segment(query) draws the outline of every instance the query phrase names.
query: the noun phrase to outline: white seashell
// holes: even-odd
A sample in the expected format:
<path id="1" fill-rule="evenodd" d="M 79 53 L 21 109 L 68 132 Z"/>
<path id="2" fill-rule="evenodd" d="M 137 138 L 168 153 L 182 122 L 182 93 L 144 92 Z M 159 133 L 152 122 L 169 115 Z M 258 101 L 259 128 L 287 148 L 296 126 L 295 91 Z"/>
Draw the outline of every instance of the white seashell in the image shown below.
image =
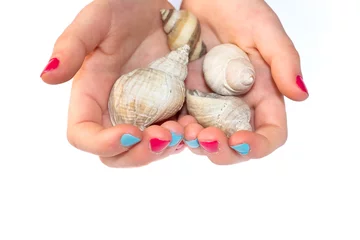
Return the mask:
<path id="1" fill-rule="evenodd" d="M 234 96 L 224 96 L 214 93 L 206 93 L 196 90 L 186 90 L 186 102 L 188 113 L 198 121 L 198 123 L 204 127 L 216 127 L 220 129 L 229 137 L 236 132 L 242 130 L 253 131 L 250 123 L 251 117 L 251 112 L 250 108 L 245 101 L 243 101 L 240 97 Z"/>
<path id="2" fill-rule="evenodd" d="M 221 44 L 211 49 L 205 56 L 203 66 L 204 77 L 207 84 L 214 92 L 223 95 L 239 95 L 247 93 L 253 85 L 255 80 L 255 70 L 249 58 L 245 52 L 234 44 Z"/>
<path id="3" fill-rule="evenodd" d="M 187 43 L 190 47 L 189 60 L 193 61 L 201 57 L 206 54 L 207 50 L 205 45 L 201 38 L 201 29 L 200 24 L 196 16 L 190 12 L 185 10 L 165 9 L 160 10 L 164 28 L 164 30 L 168 37 L 168 44 L 171 50 L 177 49 Z"/>
<path id="4" fill-rule="evenodd" d="M 182 108 L 185 100 L 185 89 L 184 80 L 186 79 L 188 71 L 187 67 L 190 48 L 187 44 L 167 54 L 165 57 L 160 58 L 149 64 L 148 68 L 138 68 L 120 77 L 114 84 L 109 96 L 108 107 L 112 125 L 123 124 L 131 124 L 137 126 L 140 130 L 144 130 L 148 126 L 154 123 L 164 120 L 173 116 Z"/>

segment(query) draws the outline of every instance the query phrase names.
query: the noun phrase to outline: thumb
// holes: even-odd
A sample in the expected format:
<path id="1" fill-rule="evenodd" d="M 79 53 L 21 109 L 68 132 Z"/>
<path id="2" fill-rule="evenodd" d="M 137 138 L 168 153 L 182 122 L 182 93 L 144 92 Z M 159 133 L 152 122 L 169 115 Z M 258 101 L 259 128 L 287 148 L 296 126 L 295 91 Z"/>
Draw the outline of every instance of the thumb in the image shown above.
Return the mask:
<path id="1" fill-rule="evenodd" d="M 275 82 L 280 92 L 290 99 L 297 101 L 302 101 L 306 99 L 309 94 L 304 82 L 301 70 L 300 61 L 300 57 L 293 43 L 286 33 L 279 19 L 274 13 L 270 18 L 262 19 L 261 23 L 261 27 L 257 29 L 255 37 L 255 43 L 260 53 L 264 59 L 269 65 Z"/>
<path id="2" fill-rule="evenodd" d="M 109 7 L 105 4 L 96 2 L 92 2 L 83 9 L 76 17 L 73 21 L 64 31 L 59 37 L 55 43 L 50 59 L 40 76 L 45 83 L 52 84 L 57 84 L 65 82 L 73 78 L 82 65 L 85 58 L 91 52 L 102 42 L 106 35 L 110 26 L 110 20 Z"/>

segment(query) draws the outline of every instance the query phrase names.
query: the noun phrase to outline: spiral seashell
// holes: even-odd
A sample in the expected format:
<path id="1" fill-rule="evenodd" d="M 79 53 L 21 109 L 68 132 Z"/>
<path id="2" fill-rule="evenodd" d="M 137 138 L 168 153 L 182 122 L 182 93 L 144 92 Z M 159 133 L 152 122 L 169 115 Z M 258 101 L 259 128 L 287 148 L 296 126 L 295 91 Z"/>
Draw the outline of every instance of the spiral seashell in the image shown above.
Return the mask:
<path id="1" fill-rule="evenodd" d="M 228 138 L 229 137 L 236 132 L 242 130 L 253 131 L 250 123 L 251 117 L 251 112 L 250 108 L 245 101 L 243 101 L 240 97 L 234 96 L 224 96 L 214 93 L 206 93 L 196 90 L 186 90 L 186 102 L 188 113 L 198 121 L 198 123 L 204 127 L 216 127 L 222 130 Z"/>
<path id="2" fill-rule="evenodd" d="M 203 71 L 205 80 L 210 89 L 211 89 L 216 93 L 223 95 L 239 95 L 247 93 L 253 85 L 255 80 L 255 70 L 249 58 L 245 52 L 234 44 L 221 44 L 211 49 L 205 56 L 203 64 Z"/>
<path id="3" fill-rule="evenodd" d="M 121 76 L 114 84 L 110 93 L 108 103 L 109 114 L 112 125 L 123 124 L 131 124 L 138 127 L 142 130 L 154 123 L 164 120 L 173 116 L 181 109 L 185 101 L 185 88 L 184 81 L 187 76 L 188 70 L 187 71 L 188 57 L 190 48 L 187 44 L 173 51 L 172 51 L 164 57 L 160 58 L 149 64 L 147 68 L 139 68 Z"/>
<path id="4" fill-rule="evenodd" d="M 189 60 L 193 61 L 201 57 L 206 54 L 207 50 L 206 46 L 201 38 L 201 29 L 200 24 L 196 16 L 190 12 L 185 10 L 165 9 L 160 10 L 164 28 L 164 30 L 168 37 L 168 44 L 171 50 L 177 49 L 187 43 L 190 47 Z"/>

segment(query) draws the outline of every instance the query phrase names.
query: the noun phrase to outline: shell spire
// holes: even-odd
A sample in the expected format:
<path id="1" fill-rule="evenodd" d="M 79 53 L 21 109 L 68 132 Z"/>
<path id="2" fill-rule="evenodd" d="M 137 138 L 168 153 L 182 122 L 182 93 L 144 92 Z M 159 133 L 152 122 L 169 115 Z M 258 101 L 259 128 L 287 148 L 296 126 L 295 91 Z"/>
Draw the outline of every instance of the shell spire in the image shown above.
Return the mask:
<path id="1" fill-rule="evenodd" d="M 190 49 L 189 58 L 191 62 L 203 56 L 207 53 L 207 48 L 201 38 L 201 27 L 199 22 L 196 16 L 190 12 L 185 10 L 165 9 L 160 10 L 164 30 L 168 37 L 168 44 L 171 50 L 174 50 L 186 44 L 190 45 Z"/>
<path id="2" fill-rule="evenodd" d="M 221 44 L 211 49 L 206 55 L 203 62 L 203 71 L 205 80 L 210 89 L 219 94 L 224 95 L 241 95 L 247 93 L 252 87 L 255 81 L 255 69 L 248 56 L 244 51 L 234 44 Z"/>
<path id="3" fill-rule="evenodd" d="M 149 64 L 148 68 L 156 69 L 165 72 L 170 75 L 172 75 L 179 79 L 179 80 L 183 81 L 186 79 L 188 71 L 187 66 L 187 65 L 189 61 L 189 53 L 190 49 L 189 45 L 185 44 L 185 45 L 177 49 L 172 51 L 165 56 L 156 60 Z"/>

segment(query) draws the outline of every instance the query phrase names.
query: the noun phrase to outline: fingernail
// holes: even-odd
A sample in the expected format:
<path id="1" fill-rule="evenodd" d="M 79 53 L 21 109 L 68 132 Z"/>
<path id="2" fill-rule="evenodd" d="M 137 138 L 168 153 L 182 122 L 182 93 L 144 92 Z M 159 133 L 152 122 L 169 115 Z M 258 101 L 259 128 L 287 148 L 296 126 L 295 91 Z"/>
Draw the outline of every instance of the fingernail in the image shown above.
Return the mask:
<path id="1" fill-rule="evenodd" d="M 184 148 L 185 144 L 184 141 L 181 141 L 177 147 L 176 150 L 180 150 L 180 149 Z"/>
<path id="2" fill-rule="evenodd" d="M 167 141 L 161 140 L 157 138 L 154 138 L 150 140 L 150 145 L 151 151 L 158 153 L 161 152 L 169 145 L 170 141 Z"/>
<path id="3" fill-rule="evenodd" d="M 172 138 L 171 143 L 170 141 L 169 147 L 172 147 L 176 145 L 182 140 L 183 136 L 175 133 L 173 132 L 171 132 Z"/>
<path id="4" fill-rule="evenodd" d="M 302 76 L 298 75 L 296 79 L 296 83 L 300 89 L 308 94 L 308 91 L 304 82 Z"/>
<path id="5" fill-rule="evenodd" d="M 235 146 L 231 146 L 231 148 L 238 152 L 239 154 L 243 155 L 247 155 L 249 153 L 250 149 L 250 148 L 249 144 L 245 143 L 241 144 Z"/>
<path id="6" fill-rule="evenodd" d="M 197 139 L 193 139 L 195 140 L 186 141 L 185 139 L 185 143 L 191 148 L 198 148 L 199 147 L 199 143 Z"/>
<path id="7" fill-rule="evenodd" d="M 132 146 L 138 143 L 139 141 L 140 143 L 140 139 L 130 134 L 125 134 L 121 137 L 120 141 L 122 146 L 127 147 L 128 147 Z"/>
<path id="8" fill-rule="evenodd" d="M 40 76 L 40 78 L 43 74 L 56 69 L 59 65 L 60 62 L 59 61 L 57 58 L 54 58 L 50 59 L 47 65 L 44 69 Z"/>
<path id="9" fill-rule="evenodd" d="M 210 153 L 214 153 L 218 151 L 218 141 L 201 141 L 200 144 L 202 148 L 206 151 Z"/>

